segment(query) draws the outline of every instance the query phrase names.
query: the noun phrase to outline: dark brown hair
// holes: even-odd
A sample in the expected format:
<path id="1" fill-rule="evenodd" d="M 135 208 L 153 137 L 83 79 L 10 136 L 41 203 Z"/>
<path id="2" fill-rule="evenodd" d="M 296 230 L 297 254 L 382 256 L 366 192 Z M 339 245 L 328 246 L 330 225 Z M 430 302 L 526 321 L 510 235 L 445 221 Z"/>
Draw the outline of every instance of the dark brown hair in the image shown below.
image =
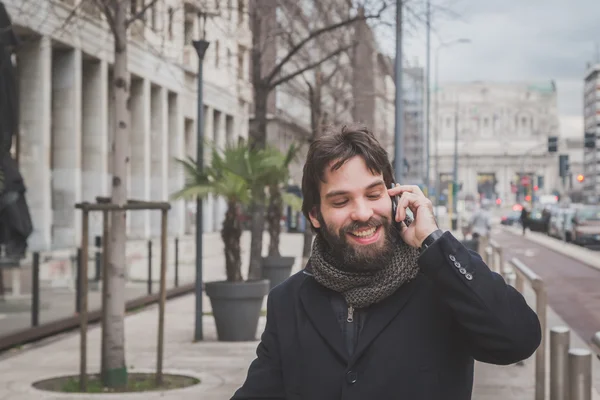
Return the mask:
<path id="1" fill-rule="evenodd" d="M 325 182 L 324 178 L 326 169 L 332 162 L 331 172 L 343 167 L 344 163 L 356 156 L 362 157 L 368 169 L 374 174 L 382 174 L 385 184 L 389 188 L 394 179 L 393 172 L 387 153 L 369 129 L 361 125 L 345 125 L 341 127 L 333 127 L 326 129 L 323 135 L 313 141 L 310 145 L 303 170 L 302 187 L 303 201 L 302 212 L 310 223 L 309 213 L 315 208 L 320 212 L 320 183 Z"/>

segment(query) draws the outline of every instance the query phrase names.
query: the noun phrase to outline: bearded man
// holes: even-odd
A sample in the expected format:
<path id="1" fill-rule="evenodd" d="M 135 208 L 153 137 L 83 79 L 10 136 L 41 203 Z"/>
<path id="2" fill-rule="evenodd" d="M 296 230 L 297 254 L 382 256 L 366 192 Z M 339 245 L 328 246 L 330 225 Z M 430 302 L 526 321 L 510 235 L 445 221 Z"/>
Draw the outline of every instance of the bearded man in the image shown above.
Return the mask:
<path id="1" fill-rule="evenodd" d="M 395 185 L 387 153 L 369 130 L 363 127 L 344 127 L 330 130 L 311 144 L 303 171 L 303 211 L 316 233 L 310 260 L 304 269 L 273 289 L 268 296 L 266 326 L 257 349 L 257 357 L 250 365 L 245 383 L 233 396 L 233 400 L 252 399 L 321 400 L 346 399 L 471 400 L 473 382 L 474 360 L 501 365 L 513 364 L 531 356 L 541 342 L 540 322 L 520 293 L 489 269 L 478 254 L 467 249 L 449 232 L 441 232 L 434 217 L 432 204 L 417 186 Z M 397 196 L 397 208 L 392 216 L 392 203 Z M 415 219 L 406 215 L 409 209 Z"/>

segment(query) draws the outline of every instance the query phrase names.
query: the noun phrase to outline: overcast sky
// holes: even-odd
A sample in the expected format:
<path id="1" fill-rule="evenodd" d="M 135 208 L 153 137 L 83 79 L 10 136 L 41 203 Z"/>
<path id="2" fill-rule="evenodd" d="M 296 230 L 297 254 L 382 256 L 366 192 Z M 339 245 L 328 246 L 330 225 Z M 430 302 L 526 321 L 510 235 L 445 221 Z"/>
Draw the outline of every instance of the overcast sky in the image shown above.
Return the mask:
<path id="1" fill-rule="evenodd" d="M 434 69 L 435 51 L 441 40 L 445 42 L 467 37 L 472 43 L 456 45 L 440 50 L 440 81 L 468 81 L 477 80 L 500 81 L 545 81 L 556 80 L 558 93 L 558 102 L 563 134 L 572 135 L 577 131 L 579 136 L 582 128 L 583 80 L 587 62 L 596 61 L 596 46 L 600 44 L 600 0 L 431 0 L 435 13 L 433 23 L 431 63 Z M 425 37 L 424 26 L 407 34 L 404 41 L 405 60 L 413 64 L 417 57 L 423 66 L 425 62 Z M 385 52 L 393 54 L 395 44 L 393 29 L 381 34 L 381 44 Z M 423 7 L 424 0 L 409 0 L 409 7 L 418 13 Z"/>

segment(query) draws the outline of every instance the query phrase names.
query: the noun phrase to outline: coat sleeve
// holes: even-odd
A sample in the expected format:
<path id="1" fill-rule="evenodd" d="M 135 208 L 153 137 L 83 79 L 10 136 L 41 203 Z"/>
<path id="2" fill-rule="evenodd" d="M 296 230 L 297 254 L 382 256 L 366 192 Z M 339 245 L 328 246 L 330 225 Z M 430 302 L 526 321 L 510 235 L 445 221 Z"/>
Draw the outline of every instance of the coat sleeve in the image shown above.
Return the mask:
<path id="1" fill-rule="evenodd" d="M 511 286 L 506 284 L 502 276 L 490 270 L 478 254 L 467 249 L 449 232 L 445 232 L 442 237 L 435 241 L 419 258 L 420 270 L 433 281 L 442 300 L 450 309 L 468 342 L 473 357 L 479 361 L 494 364 L 505 365 L 515 363 L 529 357 L 535 352 L 541 341 L 541 330 L 539 320 L 534 311 L 530 308 L 521 294 Z"/>
<path id="2" fill-rule="evenodd" d="M 284 389 L 279 352 L 279 345 L 277 335 L 276 322 L 273 301 L 273 291 L 268 295 L 267 306 L 267 317 L 266 326 L 256 352 L 257 356 L 249 367 L 246 379 L 242 387 L 237 390 L 231 400 L 286 400 Z"/>

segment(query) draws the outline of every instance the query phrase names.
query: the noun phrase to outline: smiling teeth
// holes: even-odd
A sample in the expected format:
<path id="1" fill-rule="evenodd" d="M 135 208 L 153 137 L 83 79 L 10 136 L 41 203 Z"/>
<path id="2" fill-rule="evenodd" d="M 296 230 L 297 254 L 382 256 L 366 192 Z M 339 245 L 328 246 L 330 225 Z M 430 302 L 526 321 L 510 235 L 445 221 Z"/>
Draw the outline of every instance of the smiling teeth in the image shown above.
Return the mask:
<path id="1" fill-rule="evenodd" d="M 373 227 L 373 228 L 366 230 L 358 232 L 351 232 L 354 236 L 361 237 L 368 237 L 374 234 L 376 230 L 377 229 Z"/>

